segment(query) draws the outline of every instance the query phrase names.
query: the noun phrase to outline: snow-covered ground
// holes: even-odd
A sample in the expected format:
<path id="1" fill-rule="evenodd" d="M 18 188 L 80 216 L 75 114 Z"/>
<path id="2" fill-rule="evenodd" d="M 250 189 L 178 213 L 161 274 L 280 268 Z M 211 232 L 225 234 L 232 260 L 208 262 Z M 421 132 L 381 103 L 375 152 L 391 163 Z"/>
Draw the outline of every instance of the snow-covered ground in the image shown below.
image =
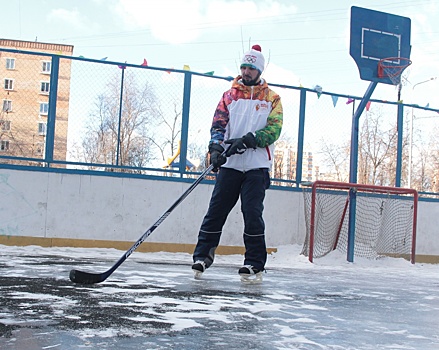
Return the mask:
<path id="1" fill-rule="evenodd" d="M 69 248 L 13 247 L 0 245 L 0 349 L 279 349 L 439 349 L 439 265 L 425 264 L 412 265 L 403 259 L 385 258 L 374 260 L 356 258 L 354 263 L 347 263 L 344 255 L 334 252 L 312 264 L 300 253 L 301 247 L 296 245 L 280 247 L 277 252 L 269 256 L 264 282 L 260 285 L 242 285 L 236 272 L 243 259 L 241 255 L 217 256 L 215 263 L 204 275 L 202 280 L 193 280 L 190 267 L 191 255 L 182 253 L 135 253 L 103 283 L 95 285 L 74 285 L 68 278 L 71 268 L 93 272 L 104 272 L 114 264 L 124 252 L 112 249 L 85 249 Z"/>

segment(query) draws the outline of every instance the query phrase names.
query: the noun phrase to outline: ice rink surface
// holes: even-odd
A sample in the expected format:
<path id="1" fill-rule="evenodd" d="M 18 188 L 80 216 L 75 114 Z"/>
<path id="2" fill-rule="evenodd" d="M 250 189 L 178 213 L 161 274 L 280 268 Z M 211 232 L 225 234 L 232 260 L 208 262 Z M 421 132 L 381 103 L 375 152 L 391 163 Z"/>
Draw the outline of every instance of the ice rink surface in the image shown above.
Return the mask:
<path id="1" fill-rule="evenodd" d="M 240 282 L 237 270 L 242 262 L 242 256 L 218 256 L 216 262 L 203 276 L 203 280 L 194 280 L 190 267 L 191 255 L 181 253 L 135 253 L 103 283 L 94 285 L 74 285 L 68 278 L 71 268 L 92 272 L 105 272 L 124 252 L 111 249 L 96 249 L 13 247 L 0 245 L 0 349 L 195 349 L 205 350 L 226 349 L 356 349 L 439 349 L 439 265 L 421 264 L 410 265 L 406 260 L 387 258 L 372 261 L 358 259 L 353 263 L 347 263 L 345 257 L 336 252 L 311 264 L 300 254 L 300 246 L 281 246 L 278 252 L 270 255 L 263 283 L 259 285 L 245 285 Z"/>

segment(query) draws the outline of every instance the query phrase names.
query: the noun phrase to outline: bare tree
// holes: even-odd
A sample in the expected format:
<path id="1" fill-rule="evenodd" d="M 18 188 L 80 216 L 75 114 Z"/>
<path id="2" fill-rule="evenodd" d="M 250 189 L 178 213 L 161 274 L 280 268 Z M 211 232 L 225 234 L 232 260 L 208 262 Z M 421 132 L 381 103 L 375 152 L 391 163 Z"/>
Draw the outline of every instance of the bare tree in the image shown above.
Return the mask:
<path id="1" fill-rule="evenodd" d="M 156 126 L 164 129 L 162 133 L 162 137 L 158 138 L 156 134 L 150 140 L 159 150 L 161 154 L 162 160 L 166 160 L 166 154 L 174 155 L 177 150 L 178 146 L 178 137 L 181 131 L 181 124 L 182 114 L 181 107 L 178 107 L 179 103 L 176 99 L 173 102 L 173 113 L 172 117 L 167 117 L 159 108 L 157 112 Z M 170 153 L 166 151 L 167 146 L 169 146 Z"/>
<path id="2" fill-rule="evenodd" d="M 390 165 L 395 162 L 398 134 L 396 123 L 384 125 L 384 121 L 390 119 L 383 115 L 381 109 L 378 112 L 370 111 L 365 116 L 361 129 L 359 137 L 358 174 L 359 183 L 365 184 L 384 185 L 395 185 L 390 183 L 391 173 L 389 173 L 389 168 L 395 169 Z"/>
<path id="3" fill-rule="evenodd" d="M 350 141 L 348 140 L 342 145 L 329 144 L 323 139 L 321 139 L 321 147 L 323 154 L 322 160 L 329 170 L 330 169 L 330 173 L 335 173 L 336 181 L 343 182 L 348 181 L 349 171 Z"/>
<path id="4" fill-rule="evenodd" d="M 398 132 L 396 116 L 384 115 L 381 109 L 373 110 L 368 111 L 362 120 L 363 122 L 359 131 L 358 160 L 358 182 L 364 184 L 369 184 L 387 186 L 395 186 L 397 164 L 396 159 L 398 148 Z M 348 180 L 349 170 L 350 141 L 346 140 L 343 144 L 338 145 L 334 144 L 328 144 L 323 138 L 321 141 L 321 148 L 323 152 L 323 162 L 329 169 L 333 169 L 336 179 L 343 182 Z M 407 174 L 408 160 L 408 140 L 407 125 L 404 125 L 405 129 L 402 146 L 403 175 Z"/>
<path id="5" fill-rule="evenodd" d="M 86 128 L 86 132 L 82 142 L 83 158 L 87 162 L 109 165 L 129 166 L 138 167 L 145 166 L 150 160 L 154 159 L 154 153 L 152 147 L 151 135 L 153 131 L 152 124 L 153 119 L 160 113 L 152 87 L 146 81 L 141 86 L 136 80 L 134 74 L 126 71 L 122 97 L 122 109 L 120 109 L 120 80 L 116 77 L 108 82 L 106 91 L 99 95 L 96 103 L 95 110 L 90 114 Z"/>
<path id="6" fill-rule="evenodd" d="M 292 180 L 296 178 L 296 152 L 292 150 L 295 145 L 291 136 L 284 132 L 275 143 L 275 150 L 272 173 L 272 178 L 285 179 Z"/>
<path id="7" fill-rule="evenodd" d="M 438 158 L 438 151 L 433 149 L 431 153 L 428 149 L 422 149 L 419 153 L 417 159 L 417 167 L 418 171 L 412 174 L 413 176 L 411 187 L 419 191 L 433 191 L 435 184 L 434 178 L 437 173 L 436 167 L 430 167 L 430 162 L 434 164 L 439 165 Z"/>
<path id="8" fill-rule="evenodd" d="M 419 191 L 424 191 L 439 192 L 439 138 L 437 137 L 439 130 L 438 126 L 432 130 L 430 141 L 426 149 L 418 150 L 419 156 L 416 158 L 417 162 L 415 168 L 419 170 L 413 173 L 413 187 Z"/>

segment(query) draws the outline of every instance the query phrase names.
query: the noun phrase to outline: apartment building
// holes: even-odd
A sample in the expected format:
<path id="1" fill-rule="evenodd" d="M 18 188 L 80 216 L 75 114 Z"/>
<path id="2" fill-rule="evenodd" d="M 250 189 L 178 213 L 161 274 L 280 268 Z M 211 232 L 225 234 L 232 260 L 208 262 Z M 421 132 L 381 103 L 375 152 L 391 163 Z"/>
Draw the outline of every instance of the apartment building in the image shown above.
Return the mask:
<path id="1" fill-rule="evenodd" d="M 44 158 L 47 129 L 47 118 L 49 111 L 49 96 L 51 85 L 52 56 L 32 54 L 26 52 L 32 52 L 71 56 L 73 52 L 73 46 L 67 45 L 4 39 L 0 39 L 0 78 L 2 79 L 0 122 L 0 156 L 28 157 L 40 159 Z M 66 156 L 71 70 L 71 60 L 61 58 L 59 66 L 58 88 L 56 99 L 56 115 L 54 151 L 53 156 L 54 160 L 65 160 Z M 0 162 L 12 163 L 10 159 L 0 158 Z M 10 49 L 19 50 L 19 52 L 8 52 L 1 49 Z"/>
<path id="2" fill-rule="evenodd" d="M 294 148 L 295 146 L 287 144 L 285 141 L 281 141 L 276 144 L 274 163 L 274 177 L 283 179 L 288 180 L 296 180 L 296 167 L 297 153 Z M 313 174 L 314 165 L 313 160 L 313 155 L 311 151 L 304 150 L 303 154 L 302 173 L 302 181 L 312 181 L 316 180 Z"/>

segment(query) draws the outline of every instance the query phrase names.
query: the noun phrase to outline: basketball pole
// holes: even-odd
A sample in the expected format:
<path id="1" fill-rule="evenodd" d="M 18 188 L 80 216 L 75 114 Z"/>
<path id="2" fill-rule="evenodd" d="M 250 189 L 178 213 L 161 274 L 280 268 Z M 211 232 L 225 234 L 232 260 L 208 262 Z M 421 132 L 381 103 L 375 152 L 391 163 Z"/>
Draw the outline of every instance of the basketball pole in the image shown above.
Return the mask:
<path id="1" fill-rule="evenodd" d="M 372 81 L 365 93 L 353 116 L 352 121 L 351 139 L 350 160 L 350 166 L 349 183 L 357 183 L 358 159 L 358 150 L 359 128 L 359 120 L 378 83 L 379 82 Z M 355 229 L 356 196 L 355 191 L 349 191 L 349 199 L 350 203 L 349 210 L 348 241 L 347 258 L 348 262 L 353 262 L 354 258 Z"/>

